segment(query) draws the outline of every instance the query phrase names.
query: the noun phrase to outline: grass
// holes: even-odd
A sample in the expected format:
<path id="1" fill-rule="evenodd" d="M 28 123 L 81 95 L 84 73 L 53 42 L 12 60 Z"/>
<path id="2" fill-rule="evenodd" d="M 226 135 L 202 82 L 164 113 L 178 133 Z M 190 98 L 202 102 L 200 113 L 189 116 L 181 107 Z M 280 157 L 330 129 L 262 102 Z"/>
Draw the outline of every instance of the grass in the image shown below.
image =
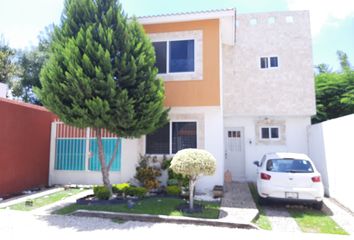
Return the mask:
<path id="1" fill-rule="evenodd" d="M 120 219 L 113 219 L 112 221 L 115 223 L 119 224 L 123 224 L 127 222 L 127 221 Z"/>
<path id="2" fill-rule="evenodd" d="M 76 189 L 67 189 L 69 190 L 65 190 L 41 197 L 33 199 L 33 204 L 32 206 L 28 206 L 23 202 L 13 205 L 12 205 L 8 207 L 12 210 L 29 211 L 30 211 L 58 201 L 59 201 L 83 191 L 84 190 Z"/>
<path id="3" fill-rule="evenodd" d="M 259 228 L 266 230 L 272 230 L 272 228 L 271 224 L 262 207 L 259 205 L 258 200 L 259 195 L 258 197 L 256 186 L 254 184 L 250 183 L 249 186 L 250 191 L 257 207 L 259 212 L 258 216 L 251 222 L 255 223 Z"/>
<path id="4" fill-rule="evenodd" d="M 288 211 L 295 220 L 303 232 L 316 233 L 339 234 L 344 235 L 348 235 L 348 233 L 338 225 L 334 220 L 324 213 L 318 210 L 308 209 L 289 209 Z"/>
<path id="5" fill-rule="evenodd" d="M 196 201 L 195 203 L 204 205 L 204 209 L 202 213 L 197 213 L 189 214 L 176 210 L 176 207 L 185 202 L 184 200 L 175 198 L 148 198 L 138 201 L 133 208 L 129 209 L 126 204 L 104 205 L 83 205 L 73 204 L 58 210 L 54 213 L 59 214 L 69 214 L 79 209 L 99 211 L 118 212 L 128 213 L 143 214 L 159 215 L 176 216 L 185 216 L 198 218 L 202 218 L 217 219 L 219 215 L 219 210 L 220 204 L 213 202 L 200 202 Z"/>

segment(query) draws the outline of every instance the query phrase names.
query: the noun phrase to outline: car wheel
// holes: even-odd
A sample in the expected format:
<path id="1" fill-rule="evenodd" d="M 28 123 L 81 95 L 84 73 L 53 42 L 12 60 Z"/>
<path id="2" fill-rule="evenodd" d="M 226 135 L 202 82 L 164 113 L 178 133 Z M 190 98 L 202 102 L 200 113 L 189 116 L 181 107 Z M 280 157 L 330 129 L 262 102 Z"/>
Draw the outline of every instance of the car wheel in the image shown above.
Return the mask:
<path id="1" fill-rule="evenodd" d="M 321 202 L 317 202 L 313 204 L 313 208 L 317 210 L 322 210 L 323 204 L 322 200 Z"/>
<path id="2" fill-rule="evenodd" d="M 268 199 L 258 196 L 258 201 L 259 205 L 264 206 L 268 204 Z"/>

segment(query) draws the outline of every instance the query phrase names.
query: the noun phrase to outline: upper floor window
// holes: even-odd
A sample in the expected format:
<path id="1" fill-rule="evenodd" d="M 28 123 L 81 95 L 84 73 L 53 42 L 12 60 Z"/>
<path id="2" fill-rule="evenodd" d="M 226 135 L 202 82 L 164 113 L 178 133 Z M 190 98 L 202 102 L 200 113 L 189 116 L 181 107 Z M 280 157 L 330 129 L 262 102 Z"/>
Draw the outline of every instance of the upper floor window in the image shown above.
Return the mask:
<path id="1" fill-rule="evenodd" d="M 156 57 L 156 63 L 155 65 L 158 69 L 158 73 L 162 74 L 173 73 L 194 72 L 195 68 L 195 40 L 178 40 L 176 41 L 168 41 L 154 42 L 153 45 L 155 49 Z"/>
<path id="2" fill-rule="evenodd" d="M 278 66 L 278 57 L 274 56 L 272 57 L 261 57 L 260 60 L 260 65 L 261 69 L 270 68 L 277 68 Z"/>

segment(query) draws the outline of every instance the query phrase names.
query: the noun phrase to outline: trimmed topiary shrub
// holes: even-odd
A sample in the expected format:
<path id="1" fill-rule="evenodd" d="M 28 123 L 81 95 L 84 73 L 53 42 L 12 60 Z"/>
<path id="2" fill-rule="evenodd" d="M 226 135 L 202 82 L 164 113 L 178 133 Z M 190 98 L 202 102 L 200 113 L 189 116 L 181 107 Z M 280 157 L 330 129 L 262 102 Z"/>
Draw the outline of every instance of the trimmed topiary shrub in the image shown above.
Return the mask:
<path id="1" fill-rule="evenodd" d="M 216 160 L 213 155 L 208 152 L 204 150 L 196 149 L 185 149 L 177 152 L 177 154 L 173 157 L 170 168 L 177 174 L 181 174 L 185 177 L 189 177 L 189 194 L 190 210 L 193 210 L 193 195 L 195 183 L 199 176 L 212 175 L 216 172 Z"/>
<path id="2" fill-rule="evenodd" d="M 111 195 L 110 189 L 105 186 L 95 186 L 93 189 L 94 194 L 96 198 L 102 200 L 106 200 L 110 199 Z"/>
<path id="3" fill-rule="evenodd" d="M 175 186 L 175 185 L 173 186 L 167 186 L 166 189 L 166 193 L 169 195 L 175 196 L 179 196 L 181 193 L 181 188 L 179 186 Z"/>

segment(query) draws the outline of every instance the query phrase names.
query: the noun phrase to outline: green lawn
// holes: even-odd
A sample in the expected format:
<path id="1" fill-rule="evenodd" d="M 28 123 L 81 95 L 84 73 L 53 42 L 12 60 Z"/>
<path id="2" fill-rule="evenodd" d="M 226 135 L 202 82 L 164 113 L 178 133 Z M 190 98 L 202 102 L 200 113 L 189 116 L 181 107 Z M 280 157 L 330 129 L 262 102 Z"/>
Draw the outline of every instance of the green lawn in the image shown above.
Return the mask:
<path id="1" fill-rule="evenodd" d="M 250 183 L 249 185 L 250 191 L 254 200 L 259 211 L 259 213 L 257 217 L 251 222 L 255 223 L 259 228 L 266 230 L 272 230 L 272 226 L 263 209 L 259 204 L 258 201 L 258 196 L 256 187 L 254 184 Z"/>
<path id="2" fill-rule="evenodd" d="M 69 190 L 65 190 L 61 191 L 48 195 L 34 199 L 33 200 L 33 205 L 31 206 L 26 206 L 24 202 L 9 206 L 10 210 L 30 211 L 41 207 L 58 201 L 76 194 L 84 190 L 76 189 L 67 189 Z"/>
<path id="3" fill-rule="evenodd" d="M 133 208 L 129 209 L 126 204 L 104 205 L 90 205 L 92 206 L 74 204 L 63 208 L 55 212 L 57 214 L 69 214 L 79 209 L 100 211 L 117 212 L 131 213 L 142 214 L 161 215 L 174 216 L 185 216 L 198 218 L 202 218 L 217 219 L 219 215 L 219 210 L 220 204 L 213 202 L 194 202 L 198 204 L 203 204 L 205 208 L 202 213 L 187 214 L 176 210 L 177 206 L 185 202 L 184 200 L 175 198 L 147 198 L 139 201 L 136 204 Z"/>
<path id="4" fill-rule="evenodd" d="M 338 225 L 337 225 L 335 221 L 324 213 L 318 210 L 307 209 L 303 210 L 297 209 L 289 209 L 288 211 L 295 220 L 303 232 L 318 233 L 337 234 L 348 235 L 348 233 L 344 230 Z"/>

